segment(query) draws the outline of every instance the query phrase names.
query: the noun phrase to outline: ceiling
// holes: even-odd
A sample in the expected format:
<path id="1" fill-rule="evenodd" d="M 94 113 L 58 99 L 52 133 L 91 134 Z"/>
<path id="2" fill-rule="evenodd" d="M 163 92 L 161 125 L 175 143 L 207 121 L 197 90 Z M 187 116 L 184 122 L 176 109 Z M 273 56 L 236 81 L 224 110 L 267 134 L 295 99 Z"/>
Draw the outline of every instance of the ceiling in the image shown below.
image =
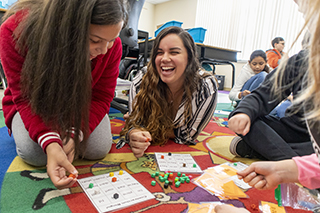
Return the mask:
<path id="1" fill-rule="evenodd" d="M 169 0 L 144 0 L 147 2 L 153 4 L 159 4 L 164 2 L 171 1 Z"/>

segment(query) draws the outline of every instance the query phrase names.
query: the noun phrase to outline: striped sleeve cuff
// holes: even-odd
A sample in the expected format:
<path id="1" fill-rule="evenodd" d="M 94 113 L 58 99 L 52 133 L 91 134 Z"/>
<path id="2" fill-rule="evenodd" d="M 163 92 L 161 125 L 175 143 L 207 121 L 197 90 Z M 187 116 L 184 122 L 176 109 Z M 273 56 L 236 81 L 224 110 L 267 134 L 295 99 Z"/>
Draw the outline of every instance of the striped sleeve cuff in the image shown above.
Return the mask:
<path id="1" fill-rule="evenodd" d="M 38 138 L 38 143 L 44 151 L 46 154 L 46 148 L 49 144 L 53 142 L 57 142 L 62 148 L 63 146 L 62 141 L 59 134 L 56 132 L 48 132 L 44 134 L 43 134 L 39 137 Z"/>
<path id="2" fill-rule="evenodd" d="M 70 129 L 66 131 L 71 133 L 71 138 L 74 138 L 75 132 L 75 128 L 73 127 Z M 83 141 L 84 137 L 83 133 L 80 129 L 79 132 L 79 140 L 80 142 Z"/>

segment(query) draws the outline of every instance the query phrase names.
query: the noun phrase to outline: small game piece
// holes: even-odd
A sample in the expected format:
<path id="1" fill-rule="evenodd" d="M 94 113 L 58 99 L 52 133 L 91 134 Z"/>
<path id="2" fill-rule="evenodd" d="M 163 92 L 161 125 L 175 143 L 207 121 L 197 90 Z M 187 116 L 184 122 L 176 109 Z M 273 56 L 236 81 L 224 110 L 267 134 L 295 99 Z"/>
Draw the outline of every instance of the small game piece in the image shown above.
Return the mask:
<path id="1" fill-rule="evenodd" d="M 151 185 L 154 186 L 156 185 L 156 181 L 151 181 Z"/>
<path id="2" fill-rule="evenodd" d="M 114 199 L 118 199 L 119 198 L 119 194 L 117 193 L 116 192 L 113 196 Z"/>
<path id="3" fill-rule="evenodd" d="M 186 177 L 186 175 L 184 174 L 182 174 L 182 177 Z"/>
<path id="4" fill-rule="evenodd" d="M 171 180 L 169 180 L 169 185 L 172 185 L 173 183 L 173 181 Z"/>
<path id="5" fill-rule="evenodd" d="M 72 177 L 74 180 L 76 177 L 77 176 L 71 173 L 70 174 L 68 177 Z"/>
<path id="6" fill-rule="evenodd" d="M 112 173 L 111 171 L 109 174 L 110 177 L 113 177 L 114 175 L 113 171 Z"/>
<path id="7" fill-rule="evenodd" d="M 193 164 L 193 168 L 196 168 L 198 166 L 195 164 Z"/>
<path id="8" fill-rule="evenodd" d="M 167 189 L 169 185 L 168 183 L 165 183 L 164 186 L 165 189 Z"/>
<path id="9" fill-rule="evenodd" d="M 168 155 L 169 156 L 171 156 L 173 154 L 169 152 Z"/>
<path id="10" fill-rule="evenodd" d="M 175 184 L 175 187 L 179 188 L 178 187 L 180 186 L 181 182 L 179 181 L 178 180 Z"/>
<path id="11" fill-rule="evenodd" d="M 160 174 L 160 176 L 164 177 L 165 175 L 164 174 Z"/>
<path id="12" fill-rule="evenodd" d="M 158 176 L 159 176 L 159 172 L 156 172 L 155 175 Z"/>
<path id="13" fill-rule="evenodd" d="M 112 182 L 116 182 L 117 180 L 116 176 L 115 178 L 114 176 L 112 179 Z"/>
<path id="14" fill-rule="evenodd" d="M 186 177 L 186 183 L 190 183 L 190 181 L 189 177 Z"/>
<path id="15" fill-rule="evenodd" d="M 169 181 L 167 180 L 165 180 L 165 184 L 169 184 Z"/>
<path id="16" fill-rule="evenodd" d="M 185 181 L 185 180 L 182 176 L 180 179 L 181 184 L 182 183 L 186 182 Z"/>
<path id="17" fill-rule="evenodd" d="M 93 188 L 94 184 L 93 186 L 93 183 L 90 183 L 89 186 L 89 188 Z"/>
<path id="18" fill-rule="evenodd" d="M 183 167 L 186 167 L 186 165 L 187 164 L 183 163 Z"/>
<path id="19" fill-rule="evenodd" d="M 154 173 L 152 173 L 151 176 L 153 178 L 155 178 L 156 174 Z"/>
<path id="20" fill-rule="evenodd" d="M 160 176 L 159 177 L 160 182 L 164 182 L 165 181 L 164 177 Z"/>
<path id="21" fill-rule="evenodd" d="M 235 166 L 237 166 L 237 163 L 232 164 Z"/>
<path id="22" fill-rule="evenodd" d="M 181 176 L 181 172 L 178 172 L 177 175 L 178 176 L 180 177 Z"/>
<path id="23" fill-rule="evenodd" d="M 119 175 L 123 175 L 123 170 L 120 170 L 119 173 Z"/>
<path id="24" fill-rule="evenodd" d="M 164 155 L 161 155 L 161 159 L 164 159 Z"/>
<path id="25" fill-rule="evenodd" d="M 171 172 L 169 175 L 169 178 L 173 178 L 173 174 Z"/>
<path id="26" fill-rule="evenodd" d="M 179 179 L 177 176 L 175 179 L 175 183 L 180 180 Z"/>

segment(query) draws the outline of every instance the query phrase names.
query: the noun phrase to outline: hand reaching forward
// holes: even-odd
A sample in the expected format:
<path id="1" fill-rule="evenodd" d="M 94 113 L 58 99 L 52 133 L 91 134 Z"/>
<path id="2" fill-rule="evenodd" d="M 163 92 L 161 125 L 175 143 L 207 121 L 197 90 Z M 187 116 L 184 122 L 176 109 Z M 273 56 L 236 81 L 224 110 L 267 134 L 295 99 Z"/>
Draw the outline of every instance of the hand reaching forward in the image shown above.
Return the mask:
<path id="1" fill-rule="evenodd" d="M 238 134 L 245 136 L 250 130 L 251 122 L 250 117 L 246 114 L 243 113 L 239 113 L 233 116 L 229 119 L 228 124 L 229 129 Z"/>
<path id="2" fill-rule="evenodd" d="M 266 162 L 262 161 L 253 163 L 247 168 L 242 171 L 238 172 L 239 179 L 242 179 L 251 186 L 255 188 L 264 190 L 276 188 L 279 184 L 284 183 L 298 182 L 298 168 L 294 160 L 282 160 L 284 161 Z"/>
<path id="3" fill-rule="evenodd" d="M 73 174 L 73 175 L 77 176 L 78 172 L 68 159 L 67 155 L 61 146 L 57 143 L 51 143 L 46 147 L 47 157 L 47 172 L 52 182 L 55 186 L 56 188 L 61 189 L 71 187 L 77 180 L 76 178 L 68 177 L 66 175 L 66 171 Z M 69 158 L 73 160 L 73 158 L 70 154 L 72 153 L 69 153 Z"/>
<path id="4" fill-rule="evenodd" d="M 143 131 L 139 129 L 134 129 L 130 132 L 129 137 L 130 139 L 129 144 L 135 157 L 140 158 L 138 157 L 142 157 L 145 151 L 150 145 L 152 143 L 148 142 L 152 140 L 150 133 L 147 131 Z"/>

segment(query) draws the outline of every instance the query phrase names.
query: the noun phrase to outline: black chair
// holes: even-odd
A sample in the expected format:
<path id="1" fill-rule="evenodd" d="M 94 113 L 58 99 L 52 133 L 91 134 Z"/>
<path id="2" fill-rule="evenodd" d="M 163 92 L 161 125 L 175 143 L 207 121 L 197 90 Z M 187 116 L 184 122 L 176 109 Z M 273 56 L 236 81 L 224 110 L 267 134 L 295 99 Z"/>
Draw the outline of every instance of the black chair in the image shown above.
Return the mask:
<path id="1" fill-rule="evenodd" d="M 119 36 L 122 41 L 123 52 L 122 56 L 122 60 L 120 63 L 119 70 L 120 68 L 119 78 L 128 79 L 124 77 L 128 76 L 127 72 L 130 65 L 136 65 L 139 71 L 140 61 L 138 41 L 138 24 L 141 11 L 145 0 L 129 0 L 130 7 L 128 21 L 126 27 L 121 31 Z M 124 114 L 129 111 L 128 106 L 128 101 L 117 97 L 114 97 L 113 101 L 111 102 L 111 106 L 119 111 Z"/>

